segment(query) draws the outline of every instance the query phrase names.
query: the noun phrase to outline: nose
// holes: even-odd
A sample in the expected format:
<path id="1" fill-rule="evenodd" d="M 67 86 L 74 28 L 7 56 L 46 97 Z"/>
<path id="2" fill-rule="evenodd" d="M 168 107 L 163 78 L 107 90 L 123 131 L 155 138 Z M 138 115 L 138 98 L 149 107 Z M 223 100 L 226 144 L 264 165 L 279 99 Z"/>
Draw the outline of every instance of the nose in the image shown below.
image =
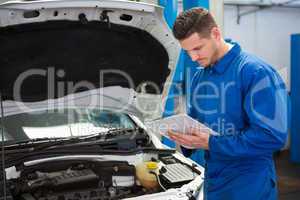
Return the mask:
<path id="1" fill-rule="evenodd" d="M 194 61 L 195 61 L 199 59 L 199 55 L 196 53 L 192 53 L 194 54 L 190 54 L 190 56 L 193 62 Z"/>

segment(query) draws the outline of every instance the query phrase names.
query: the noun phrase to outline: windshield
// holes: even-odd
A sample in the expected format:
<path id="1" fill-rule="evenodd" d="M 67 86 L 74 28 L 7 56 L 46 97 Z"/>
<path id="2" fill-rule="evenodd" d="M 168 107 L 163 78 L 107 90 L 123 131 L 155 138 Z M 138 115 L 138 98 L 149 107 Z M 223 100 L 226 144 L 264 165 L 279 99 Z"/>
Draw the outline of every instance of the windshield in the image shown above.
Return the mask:
<path id="1" fill-rule="evenodd" d="M 135 128 L 135 124 L 127 114 L 107 110 L 79 108 L 70 108 L 66 109 L 61 109 L 37 111 L 4 117 L 2 126 L 4 133 L 4 141 L 14 141 L 16 142 L 30 139 L 66 137 L 82 136 L 105 132 L 111 129 L 130 129 Z M 0 136 L 0 142 L 2 139 Z"/>

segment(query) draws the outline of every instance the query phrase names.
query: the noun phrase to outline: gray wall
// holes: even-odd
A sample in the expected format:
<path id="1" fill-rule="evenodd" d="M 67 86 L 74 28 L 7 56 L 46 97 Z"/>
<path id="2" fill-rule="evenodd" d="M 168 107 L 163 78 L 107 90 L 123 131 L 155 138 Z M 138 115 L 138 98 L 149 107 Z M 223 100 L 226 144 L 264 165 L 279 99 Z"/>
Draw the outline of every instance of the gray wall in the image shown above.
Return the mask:
<path id="1" fill-rule="evenodd" d="M 237 8 L 234 6 L 224 6 L 224 34 L 226 38 L 231 38 L 239 42 L 243 48 L 247 51 L 255 54 L 262 58 L 275 67 L 281 74 L 290 89 L 290 80 L 289 76 L 290 68 L 290 36 L 294 33 L 300 33 L 300 8 L 283 8 L 275 7 L 250 14 L 241 18 L 240 24 L 237 24 Z M 242 12 L 253 9 L 253 7 L 246 7 L 241 10 Z"/>

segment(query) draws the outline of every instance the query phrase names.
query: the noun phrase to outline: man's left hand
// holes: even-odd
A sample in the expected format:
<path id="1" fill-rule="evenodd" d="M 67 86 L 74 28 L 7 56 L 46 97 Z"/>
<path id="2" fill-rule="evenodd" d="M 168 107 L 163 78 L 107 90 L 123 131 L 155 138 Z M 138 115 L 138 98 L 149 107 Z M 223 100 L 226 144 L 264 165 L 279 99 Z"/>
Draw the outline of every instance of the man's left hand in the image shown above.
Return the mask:
<path id="1" fill-rule="evenodd" d="M 205 132 L 207 131 L 202 131 L 196 129 L 192 130 L 191 130 L 188 134 L 180 133 L 170 130 L 168 130 L 168 134 L 170 138 L 180 145 L 187 147 L 187 148 L 202 149 L 208 150 L 209 148 L 209 133 Z"/>

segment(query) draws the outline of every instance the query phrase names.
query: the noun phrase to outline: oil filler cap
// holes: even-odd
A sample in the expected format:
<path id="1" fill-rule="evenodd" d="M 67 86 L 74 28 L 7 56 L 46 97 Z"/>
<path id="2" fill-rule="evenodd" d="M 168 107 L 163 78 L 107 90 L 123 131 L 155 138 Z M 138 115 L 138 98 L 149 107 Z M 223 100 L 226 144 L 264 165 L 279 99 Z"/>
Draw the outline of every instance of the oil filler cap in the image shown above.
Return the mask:
<path id="1" fill-rule="evenodd" d="M 152 170 L 154 170 L 158 168 L 158 166 L 156 162 L 146 162 L 147 169 Z"/>

